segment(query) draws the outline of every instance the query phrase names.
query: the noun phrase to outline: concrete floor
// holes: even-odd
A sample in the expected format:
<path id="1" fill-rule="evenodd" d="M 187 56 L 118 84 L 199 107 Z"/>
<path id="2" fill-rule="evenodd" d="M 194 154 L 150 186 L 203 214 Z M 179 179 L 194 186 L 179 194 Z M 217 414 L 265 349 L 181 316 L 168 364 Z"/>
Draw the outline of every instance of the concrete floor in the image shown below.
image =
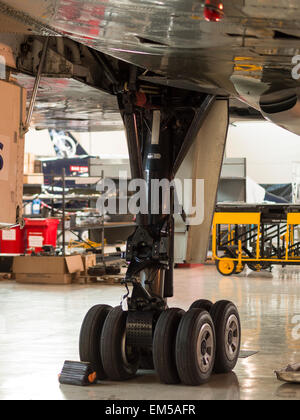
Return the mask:
<path id="1" fill-rule="evenodd" d="M 300 399 L 300 385 L 290 385 L 279 382 L 276 378 L 273 371 L 290 363 L 300 362 L 300 270 L 296 268 L 275 268 L 272 274 L 267 272 L 257 273 L 246 271 L 241 275 L 228 278 L 219 275 L 213 265 L 194 268 L 176 270 L 175 297 L 169 301 L 169 305 L 187 309 L 195 299 L 204 298 L 214 301 L 222 299 L 232 300 L 239 308 L 243 328 L 242 343 L 242 350 L 260 351 L 255 355 L 244 359 L 240 359 L 234 373 L 226 375 L 215 375 L 208 384 L 199 387 L 173 386 L 160 384 L 154 372 L 140 372 L 136 378 L 124 383 L 105 382 L 86 388 L 59 385 L 57 376 L 63 365 L 64 360 L 78 360 L 78 337 L 82 320 L 85 314 L 93 304 L 106 303 L 114 306 L 119 304 L 124 288 L 118 285 L 111 286 L 95 285 L 50 286 L 22 285 L 10 281 L 0 282 L 0 400 L 13 399 L 142 399 L 172 400 L 195 399 Z"/>

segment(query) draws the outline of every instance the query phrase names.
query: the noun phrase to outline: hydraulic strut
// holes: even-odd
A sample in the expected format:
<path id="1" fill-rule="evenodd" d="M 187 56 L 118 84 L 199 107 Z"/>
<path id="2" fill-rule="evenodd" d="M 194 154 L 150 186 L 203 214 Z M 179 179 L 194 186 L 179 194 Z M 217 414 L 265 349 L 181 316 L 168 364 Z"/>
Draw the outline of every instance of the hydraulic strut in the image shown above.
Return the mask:
<path id="1" fill-rule="evenodd" d="M 137 121 L 136 114 L 125 116 L 129 149 L 135 151 L 131 160 L 132 175 L 141 177 L 145 182 L 145 194 L 144 198 L 146 205 L 144 214 L 137 214 L 137 228 L 133 235 L 127 240 L 126 259 L 130 264 L 126 277 L 126 281 L 132 282 L 134 286 L 134 294 L 130 301 L 132 309 L 141 308 L 149 308 L 149 300 L 160 308 L 165 306 L 164 298 L 173 296 L 173 232 L 174 228 L 173 209 L 173 193 L 167 188 L 160 188 L 160 182 L 164 180 L 170 182 L 172 178 L 172 154 L 171 133 L 166 123 L 163 111 L 154 109 L 143 113 L 139 123 L 144 125 L 147 129 L 141 143 L 137 131 Z M 142 293 L 138 283 L 148 294 Z M 136 303 L 136 294 L 139 298 L 139 304 Z"/>
<path id="2" fill-rule="evenodd" d="M 145 182 L 146 187 L 141 199 L 144 203 L 143 211 L 136 215 L 137 228 L 133 234 L 128 238 L 126 252 L 126 260 L 130 264 L 124 281 L 133 284 L 133 295 L 128 301 L 128 310 L 147 310 L 154 307 L 160 310 L 166 307 L 166 299 L 173 296 L 174 235 L 174 201 L 175 193 L 172 181 L 179 166 L 189 149 L 203 121 L 215 98 L 210 95 L 196 94 L 192 97 L 181 91 L 167 89 L 161 92 L 151 87 L 138 90 L 131 80 L 130 86 L 136 91 L 127 91 L 119 96 L 119 103 L 126 130 L 132 178 L 141 179 Z"/>

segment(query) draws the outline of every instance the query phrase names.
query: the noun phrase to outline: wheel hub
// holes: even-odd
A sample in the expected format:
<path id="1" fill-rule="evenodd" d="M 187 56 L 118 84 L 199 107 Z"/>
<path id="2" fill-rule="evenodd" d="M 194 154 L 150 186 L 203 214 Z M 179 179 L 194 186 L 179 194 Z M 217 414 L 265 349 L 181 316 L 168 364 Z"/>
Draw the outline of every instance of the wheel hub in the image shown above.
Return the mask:
<path id="1" fill-rule="evenodd" d="M 201 329 L 198 337 L 198 341 L 197 345 L 199 350 L 197 357 L 198 365 L 201 371 L 205 373 L 210 369 L 213 362 L 214 347 L 213 332 L 212 327 L 208 324 L 204 324 Z"/>
<path id="2" fill-rule="evenodd" d="M 227 358 L 231 361 L 235 359 L 237 351 L 238 351 L 239 335 L 240 335 L 239 328 L 239 323 L 236 316 L 235 315 L 231 315 L 228 319 L 226 325 L 225 337 L 226 337 L 225 349 Z"/>
<path id="3" fill-rule="evenodd" d="M 229 345 L 231 345 L 233 341 L 233 333 L 231 329 L 228 334 L 228 341 Z"/>
<path id="4" fill-rule="evenodd" d="M 201 354 L 204 356 L 206 354 L 207 346 L 206 342 L 204 339 L 201 344 Z"/>

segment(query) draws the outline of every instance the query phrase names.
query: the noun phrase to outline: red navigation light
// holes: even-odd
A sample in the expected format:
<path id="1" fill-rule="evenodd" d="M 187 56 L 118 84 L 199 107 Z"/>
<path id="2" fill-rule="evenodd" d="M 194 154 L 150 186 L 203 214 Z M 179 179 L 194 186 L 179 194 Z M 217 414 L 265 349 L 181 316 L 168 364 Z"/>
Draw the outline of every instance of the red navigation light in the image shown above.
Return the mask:
<path id="1" fill-rule="evenodd" d="M 224 15 L 224 8 L 223 3 L 218 0 L 207 0 L 205 1 L 204 14 L 204 19 L 210 22 L 218 22 L 223 19 Z"/>

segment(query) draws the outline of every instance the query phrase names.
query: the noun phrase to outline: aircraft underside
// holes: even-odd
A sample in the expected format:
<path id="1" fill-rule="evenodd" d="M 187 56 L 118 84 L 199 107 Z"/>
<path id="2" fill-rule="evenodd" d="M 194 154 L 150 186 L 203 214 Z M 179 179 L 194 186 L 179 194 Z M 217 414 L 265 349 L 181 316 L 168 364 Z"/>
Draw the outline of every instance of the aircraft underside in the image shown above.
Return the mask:
<path id="1" fill-rule="evenodd" d="M 206 0 L 191 0 L 184 2 L 168 1 L 160 4 L 151 0 L 138 2 L 131 0 L 126 1 L 38 0 L 8 0 L 0 2 L 0 13 L 1 31 L 5 34 L 4 43 L 13 44 L 13 55 L 22 56 L 31 52 L 21 48 L 20 37 L 35 39 L 40 35 L 58 38 L 56 52 L 63 58 L 67 47 L 69 59 L 73 51 L 75 55 L 76 71 L 71 71 L 77 81 L 65 86 L 64 97 L 68 96 L 72 105 L 68 110 L 76 111 L 75 117 L 67 116 L 67 123 L 84 130 L 88 130 L 88 119 L 92 119 L 92 127 L 99 130 L 102 126 L 90 115 L 83 114 L 89 105 L 78 102 L 77 97 L 85 91 L 79 83 L 85 75 L 78 67 L 94 67 L 92 55 L 97 55 L 99 68 L 107 67 L 106 75 L 112 76 L 115 64 L 121 61 L 125 67 L 130 64 L 144 70 L 138 75 L 144 82 L 225 96 L 239 100 L 247 106 L 239 105 L 252 117 L 264 117 L 293 132 L 299 134 L 299 91 L 298 62 L 300 29 L 299 24 L 300 5 L 293 1 L 225 0 L 216 4 L 222 4 L 223 18 L 216 22 L 207 22 L 204 17 Z M 52 79 L 65 75 L 65 85 L 70 79 L 70 63 L 64 63 L 61 67 L 48 69 L 45 73 Z M 47 114 L 63 127 L 63 116 L 53 110 Z M 48 80 L 44 92 L 54 86 L 58 96 L 61 91 L 57 86 L 58 82 Z M 89 82 L 84 94 L 96 97 L 92 88 L 100 85 Z M 115 103 L 108 106 L 108 114 L 116 111 Z M 38 127 L 52 123 L 39 118 Z M 97 115 L 96 99 L 89 108 Z M 36 68 L 30 71 L 24 66 L 25 75 L 35 74 Z M 30 87 L 31 81 L 25 78 L 22 82 Z M 79 54 L 71 40 L 79 47 Z M 40 97 L 42 104 L 48 101 Z M 77 91 L 75 96 L 69 91 Z M 36 56 L 34 48 L 31 53 Z"/>

